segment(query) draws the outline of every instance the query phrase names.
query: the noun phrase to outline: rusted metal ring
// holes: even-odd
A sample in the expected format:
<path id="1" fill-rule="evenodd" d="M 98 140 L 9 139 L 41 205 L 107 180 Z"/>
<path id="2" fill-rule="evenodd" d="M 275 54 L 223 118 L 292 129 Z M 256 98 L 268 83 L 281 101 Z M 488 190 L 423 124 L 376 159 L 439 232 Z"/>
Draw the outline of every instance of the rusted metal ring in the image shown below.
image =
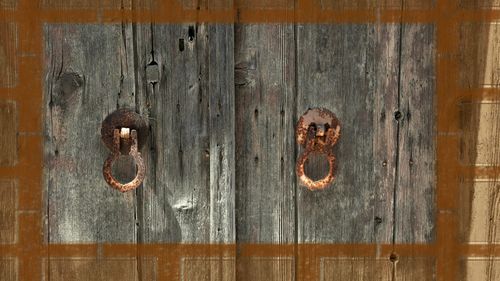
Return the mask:
<path id="1" fill-rule="evenodd" d="M 337 142 L 340 137 L 340 123 L 336 116 L 329 110 L 322 108 L 310 108 L 301 116 L 297 124 L 296 133 L 296 138 L 298 143 L 305 148 L 305 152 L 300 156 L 297 162 L 296 171 L 299 178 L 306 187 L 310 190 L 314 190 L 323 189 L 335 179 L 335 158 L 333 154 L 333 147 Z M 322 179 L 315 181 L 309 178 L 304 171 L 305 164 L 308 158 L 311 153 L 318 153 L 326 155 L 329 163 L 329 173 Z"/>
<path id="2" fill-rule="evenodd" d="M 107 158 L 104 163 L 103 170 L 103 175 L 106 182 L 112 187 L 122 192 L 126 192 L 134 189 L 138 187 L 143 181 L 145 177 L 145 164 L 138 149 L 137 130 L 131 130 L 130 135 L 132 145 L 131 145 L 129 154 L 134 158 L 135 163 L 137 167 L 137 173 L 135 177 L 132 181 L 123 184 L 116 180 L 112 174 L 111 167 L 112 169 L 113 162 L 117 160 L 121 156 L 120 147 L 120 141 L 121 137 L 119 128 L 114 130 L 112 152 Z"/>
<path id="3" fill-rule="evenodd" d="M 327 175 L 322 179 L 314 181 L 305 174 L 305 164 L 310 154 L 314 152 L 320 153 L 316 151 L 307 150 L 302 154 L 301 154 L 297 162 L 297 174 L 304 185 L 310 190 L 318 190 L 323 189 L 331 183 L 335 178 L 335 158 L 333 153 L 325 153 L 329 163 L 329 170 Z"/>

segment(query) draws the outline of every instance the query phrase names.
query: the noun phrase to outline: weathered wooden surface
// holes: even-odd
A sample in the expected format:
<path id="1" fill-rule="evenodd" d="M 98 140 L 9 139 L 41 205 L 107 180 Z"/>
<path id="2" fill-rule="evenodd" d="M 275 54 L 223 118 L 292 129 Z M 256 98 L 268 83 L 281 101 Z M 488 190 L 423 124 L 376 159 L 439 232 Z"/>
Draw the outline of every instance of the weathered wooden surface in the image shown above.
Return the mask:
<path id="1" fill-rule="evenodd" d="M 398 106 L 401 116 L 398 121 L 398 161 L 397 176 L 395 188 L 395 228 L 394 238 L 396 243 L 427 243 L 435 241 L 436 179 L 436 119 L 437 121 L 435 86 L 435 42 L 434 29 L 433 25 L 405 24 L 401 30 L 401 46 Z"/>
<path id="2" fill-rule="evenodd" d="M 157 280 L 157 268 L 154 260 L 150 259 L 141 260 L 139 266 L 137 260 L 130 258 L 109 258 L 105 259 L 83 258 L 51 258 L 50 261 L 44 260 L 44 267 L 46 270 L 42 276 L 42 281 L 86 280 L 111 281 L 124 281 L 147 280 Z"/>
<path id="3" fill-rule="evenodd" d="M 317 106 L 328 108 L 336 114 L 341 123 L 341 138 L 335 148 L 337 167 L 335 182 L 325 190 L 312 193 L 300 185 L 297 190 L 298 242 L 349 243 L 374 243 L 377 231 L 381 243 L 391 243 L 392 221 L 392 189 L 391 169 L 395 169 L 396 163 L 391 161 L 394 157 L 394 134 L 384 134 L 386 129 L 396 125 L 390 121 L 394 107 L 392 94 L 397 93 L 393 87 L 397 87 L 396 79 L 390 76 L 398 73 L 392 72 L 397 45 L 386 39 L 396 35 L 390 26 L 377 30 L 378 36 L 374 27 L 367 25 L 299 25 L 297 31 L 297 119 L 308 107 Z M 316 161 L 315 171 L 320 171 L 324 162 Z M 388 147 L 380 150 L 373 144 Z M 386 181 L 376 181 L 376 177 L 383 177 Z M 374 102 L 383 96 L 385 101 Z M 299 154 L 304 150 L 300 147 Z"/>
<path id="4" fill-rule="evenodd" d="M 142 241 L 149 242 L 157 241 L 171 242 L 234 243 L 234 134 L 233 25 L 186 25 L 156 25 L 152 27 L 145 25 L 138 27 L 139 76 L 143 78 L 140 90 L 139 109 L 150 119 L 152 133 L 148 152 L 146 154 L 151 169 L 144 188 L 139 190 L 140 198 L 138 211 Z"/>
<path id="5" fill-rule="evenodd" d="M 51 243 L 110 242 L 143 243 L 271 243 L 275 244 L 320 243 L 381 244 L 434 242 L 435 166 L 434 30 L 432 25 L 368 24 L 337 24 L 327 25 L 289 24 L 230 25 L 226 24 L 123 24 L 119 25 L 46 25 L 45 30 L 44 150 L 46 163 L 44 180 L 47 217 L 46 236 Z M 106 186 L 100 171 L 108 152 L 100 140 L 100 122 L 110 113 L 121 106 L 133 108 L 149 120 L 151 136 L 142 152 L 147 168 L 146 181 L 135 191 L 122 195 Z M 295 173 L 295 161 L 303 149 L 296 144 L 294 126 L 308 107 L 330 108 L 342 122 L 341 138 L 335 149 L 338 167 L 335 182 L 324 190 L 311 192 L 298 182 Z M 209 271 L 212 280 L 293 280 L 301 260 L 277 252 L 273 258 L 238 256 L 230 260 L 211 257 L 186 263 L 182 276 L 195 280 Z M 424 271 L 434 272 L 432 258 L 420 262 L 406 261 L 401 280 L 414 280 Z M 322 158 L 312 158 L 306 170 L 314 177 L 320 177 L 326 169 Z M 135 172 L 129 161 L 120 161 L 114 171 L 125 181 Z M 367 273 L 386 274 L 376 261 L 361 265 Z M 204 268 L 200 272 L 190 269 L 194 263 Z M 393 263 L 389 263 L 391 274 L 398 274 Z"/>
<path id="6" fill-rule="evenodd" d="M 11 244 L 17 242 L 17 213 L 16 215 L 17 207 L 17 202 L 18 196 L 17 187 L 17 183 L 15 180 L 11 180 L 1 179 L 0 182 L 0 244 Z"/>
<path id="7" fill-rule="evenodd" d="M 275 25 L 240 25 L 236 27 L 235 48 L 236 128 L 236 211 L 237 242 L 245 243 L 295 243 L 295 136 L 294 132 L 295 112 L 295 46 L 294 25 Z"/>
<path id="8" fill-rule="evenodd" d="M 130 107 L 135 105 L 135 84 L 132 33 L 130 26 L 110 25 L 46 25 L 45 30 L 45 86 L 44 97 L 45 119 L 44 136 L 45 180 L 47 212 L 46 223 L 47 238 L 51 243 L 72 242 L 136 242 L 136 198 L 133 192 L 121 194 L 107 187 L 102 175 L 102 165 L 109 152 L 102 143 L 100 137 L 100 126 L 103 119 L 118 107 Z M 121 169 L 125 173 L 133 173 L 129 166 L 129 171 Z"/>
<path id="9" fill-rule="evenodd" d="M 18 144 L 17 140 L 18 118 L 18 114 L 16 102 L 6 100 L 8 101 L 0 101 L 0 120 L 2 121 L 0 124 L 0 167 L 13 166 L 18 162 Z"/>

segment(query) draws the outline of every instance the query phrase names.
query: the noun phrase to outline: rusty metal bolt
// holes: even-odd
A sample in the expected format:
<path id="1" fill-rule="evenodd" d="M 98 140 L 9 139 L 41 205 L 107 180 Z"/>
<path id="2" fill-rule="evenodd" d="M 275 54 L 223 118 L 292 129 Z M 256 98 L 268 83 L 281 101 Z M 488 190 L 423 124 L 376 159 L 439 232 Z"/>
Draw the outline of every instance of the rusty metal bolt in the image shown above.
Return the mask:
<path id="1" fill-rule="evenodd" d="M 335 115 L 329 110 L 322 108 L 313 108 L 306 111 L 299 119 L 296 130 L 296 137 L 299 144 L 305 148 L 304 153 L 298 158 L 296 169 L 297 174 L 302 183 L 310 190 L 324 189 L 328 185 L 335 179 L 335 157 L 333 154 L 333 147 L 337 142 L 340 136 L 340 123 Z M 322 179 L 315 181 L 308 177 L 305 173 L 305 165 L 307 160 L 311 153 L 318 153 L 326 155 L 329 163 L 329 173 Z"/>

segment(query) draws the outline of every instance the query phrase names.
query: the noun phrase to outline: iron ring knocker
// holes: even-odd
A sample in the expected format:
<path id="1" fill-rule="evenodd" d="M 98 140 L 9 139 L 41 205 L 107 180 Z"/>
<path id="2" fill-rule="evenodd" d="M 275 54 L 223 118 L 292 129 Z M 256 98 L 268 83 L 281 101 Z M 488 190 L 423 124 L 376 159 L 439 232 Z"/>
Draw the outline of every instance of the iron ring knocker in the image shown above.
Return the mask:
<path id="1" fill-rule="evenodd" d="M 111 153 L 104 162 L 103 169 L 103 176 L 108 185 L 122 192 L 126 192 L 139 187 L 144 180 L 146 171 L 145 164 L 139 149 L 144 145 L 149 133 L 149 127 L 145 119 L 134 111 L 129 109 L 119 109 L 111 114 L 102 122 L 101 133 L 101 137 L 104 144 L 110 149 Z M 122 155 L 129 155 L 133 157 L 137 169 L 135 178 L 131 181 L 127 183 L 120 183 L 112 174 L 112 169 L 113 163 Z"/>
<path id="2" fill-rule="evenodd" d="M 113 137 L 114 147 L 111 154 L 107 158 L 104 163 L 103 169 L 103 173 L 105 181 L 112 187 L 122 192 L 126 192 L 134 189 L 138 187 L 143 181 L 145 177 L 145 167 L 144 162 L 138 149 L 137 130 L 131 130 L 130 132 L 128 128 L 124 128 L 120 129 L 115 129 Z M 112 169 L 113 162 L 117 160 L 121 155 L 120 148 L 120 139 L 122 138 L 126 139 L 130 138 L 132 143 L 129 154 L 133 157 L 137 167 L 137 173 L 134 179 L 127 183 L 123 184 L 116 180 L 112 174 L 111 167 Z"/>
<path id="3" fill-rule="evenodd" d="M 310 190 L 314 190 L 323 189 L 331 183 L 335 179 L 336 159 L 333 153 L 333 147 L 337 142 L 340 136 L 340 123 L 334 114 L 328 110 L 321 108 L 314 108 L 307 111 L 299 120 L 297 127 L 297 142 L 306 149 L 300 156 L 297 162 L 296 171 L 299 178 L 304 185 Z M 329 169 L 328 173 L 324 178 L 315 181 L 306 175 L 305 170 L 305 165 L 311 153 L 318 153 L 326 155 L 329 165 Z"/>

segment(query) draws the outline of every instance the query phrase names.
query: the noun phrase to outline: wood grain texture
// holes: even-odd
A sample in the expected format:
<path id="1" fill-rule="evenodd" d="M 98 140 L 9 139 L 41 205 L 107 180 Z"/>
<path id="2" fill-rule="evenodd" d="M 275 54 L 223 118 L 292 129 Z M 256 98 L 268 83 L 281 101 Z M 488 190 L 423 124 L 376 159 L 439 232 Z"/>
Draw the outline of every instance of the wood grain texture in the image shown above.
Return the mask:
<path id="1" fill-rule="evenodd" d="M 309 107 L 325 107 L 335 113 L 341 122 L 341 138 L 334 149 L 337 160 L 337 177 L 333 184 L 322 191 L 310 192 L 302 186 L 298 186 L 298 242 L 333 243 L 390 243 L 392 236 L 392 198 L 395 163 L 391 162 L 394 158 L 395 137 L 390 120 L 397 91 L 397 76 L 393 69 L 397 62 L 397 42 L 386 39 L 396 35 L 397 29 L 386 27 L 378 29 L 368 25 L 299 25 L 297 33 L 297 76 L 297 114 L 301 114 Z M 311 174 L 321 170 L 322 163 L 315 162 Z"/>
<path id="2" fill-rule="evenodd" d="M 472 243 L 491 244 L 500 243 L 500 185 L 497 181 L 491 180 L 479 180 L 472 183 L 464 183 L 461 187 L 461 235 L 464 242 Z"/>
<path id="3" fill-rule="evenodd" d="M 17 238 L 17 210 L 18 206 L 17 201 L 18 200 L 17 183 L 15 180 L 10 180 L 0 179 L 0 244 L 11 244 L 16 242 Z"/>
<path id="4" fill-rule="evenodd" d="M 205 281 L 210 280 L 231 281 L 236 280 L 235 275 L 234 258 L 207 257 L 203 258 L 183 258 L 182 260 L 180 281 Z"/>
<path id="5" fill-rule="evenodd" d="M 0 280 L 7 281 L 16 281 L 18 280 L 17 263 L 16 259 L 12 258 L 0 258 Z"/>
<path id="6" fill-rule="evenodd" d="M 17 0 L 0 0 L 0 6 L 1 8 L 14 9 L 17 5 Z"/>
<path id="7" fill-rule="evenodd" d="M 12 22 L 2 22 L 0 25 L 0 88 L 16 87 L 17 83 L 18 76 L 17 61 L 17 53 L 16 55 L 18 44 L 17 27 L 16 23 Z M 7 7 L 11 7 L 12 3 L 3 3 Z M 2 3 L 0 1 L 0 7 L 2 7 Z"/>
<path id="8" fill-rule="evenodd" d="M 391 280 L 393 275 L 393 264 L 387 259 L 361 258 L 349 258 L 322 258 L 320 265 L 320 275 L 319 280 L 322 281 L 347 280 L 354 281 L 377 280 Z"/>
<path id="9" fill-rule="evenodd" d="M 294 54 L 295 50 L 294 25 L 267 25 L 237 25 L 236 30 L 235 76 L 236 98 L 236 169 L 237 241 L 241 243 L 295 243 L 295 146 L 294 124 L 295 96 L 295 65 Z"/>
<path id="10" fill-rule="evenodd" d="M 390 8 L 394 9 L 401 8 L 402 6 L 406 9 L 424 9 L 433 7 L 435 4 L 435 0 L 409 0 L 405 1 L 397 0 L 381 0 L 377 1 L 365 0 L 319 0 L 321 7 L 325 9 L 348 10 L 353 10 L 358 9 L 358 10 L 378 8 Z"/>
<path id="11" fill-rule="evenodd" d="M 472 88 L 474 89 L 486 87 L 498 87 L 500 83 L 500 40 L 498 40 L 500 33 L 500 25 L 498 22 L 486 23 L 473 23 L 467 22 L 461 24 L 459 30 L 460 49 L 459 54 L 459 70 L 461 87 L 467 89 Z"/>
<path id="12" fill-rule="evenodd" d="M 0 167 L 7 167 L 16 165 L 18 161 L 18 139 L 17 141 L 18 133 L 18 113 L 17 106 L 16 102 L 7 100 L 0 100 Z"/>
<path id="13" fill-rule="evenodd" d="M 47 271 L 42 275 L 42 281 L 133 281 L 146 280 L 157 281 L 156 262 L 151 259 L 145 259 L 138 261 L 137 259 L 129 258 L 52 258 L 49 260 L 44 260 L 44 267 Z"/>
<path id="14" fill-rule="evenodd" d="M 166 25 L 142 26 L 138 32 L 139 65 L 153 70 L 140 86 L 143 91 L 139 104 L 140 109 L 151 121 L 152 138 L 146 156 L 152 169 L 144 185 L 150 187 L 140 190 L 140 213 L 142 240 L 147 241 L 225 243 L 235 242 L 234 213 L 234 102 L 233 25 L 184 25 Z M 152 77 L 154 71 L 158 72 L 158 79 Z"/>
<path id="15" fill-rule="evenodd" d="M 411 24 L 402 26 L 399 108 L 401 116 L 398 122 L 398 162 L 397 183 L 395 193 L 395 243 L 428 243 L 434 241 L 435 216 L 436 158 L 436 126 L 435 69 L 435 43 L 434 29 L 432 25 Z"/>
<path id="16" fill-rule="evenodd" d="M 91 8 L 108 9 L 150 9 L 156 5 L 156 0 L 41 0 L 41 6 L 45 8 L 58 9 L 87 9 Z"/>
<path id="17" fill-rule="evenodd" d="M 119 107 L 133 107 L 135 103 L 135 85 L 131 28 L 126 25 L 46 25 L 45 30 L 45 61 L 44 110 L 45 114 L 44 139 L 44 154 L 45 162 L 44 181 L 47 210 L 47 234 L 50 242 L 134 242 L 136 238 L 136 227 L 135 223 L 136 201 L 132 193 L 120 194 L 106 185 L 102 175 L 102 165 L 109 152 L 102 143 L 100 137 L 101 122 L 110 113 Z M 130 177 L 134 172 L 133 166 L 122 170 L 122 175 L 116 176 Z"/>
<path id="18" fill-rule="evenodd" d="M 435 261 L 431 258 L 423 258 L 419 257 L 413 258 L 403 258 L 393 262 L 386 258 L 352 258 L 346 257 L 344 258 L 323 258 L 320 265 L 320 274 L 319 280 L 323 281 L 346 280 L 356 281 L 373 280 L 423 281 L 430 281 L 435 280 L 435 272 L 434 265 Z"/>
<path id="19" fill-rule="evenodd" d="M 492 9 L 496 9 L 500 8 L 500 1 L 498 0 L 459 0 L 459 5 L 464 8 L 486 9 L 488 8 Z"/>
<path id="20" fill-rule="evenodd" d="M 480 280 L 489 281 L 500 280 L 500 259 L 496 258 L 470 258 L 463 260 L 462 266 L 462 273 L 460 277 L 462 281 L 473 281 Z"/>

